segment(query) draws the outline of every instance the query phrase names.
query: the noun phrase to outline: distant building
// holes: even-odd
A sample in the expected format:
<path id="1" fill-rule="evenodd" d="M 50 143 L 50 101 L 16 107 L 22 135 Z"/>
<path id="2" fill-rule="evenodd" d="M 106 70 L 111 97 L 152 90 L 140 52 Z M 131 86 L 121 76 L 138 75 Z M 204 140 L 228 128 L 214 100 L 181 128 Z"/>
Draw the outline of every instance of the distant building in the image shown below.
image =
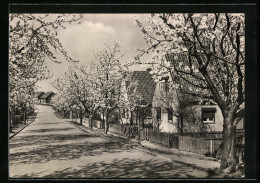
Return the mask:
<path id="1" fill-rule="evenodd" d="M 41 92 L 36 92 L 34 98 L 35 103 L 38 104 L 41 102 L 41 98 L 44 94 L 44 92 L 40 91 Z"/>
<path id="2" fill-rule="evenodd" d="M 55 93 L 51 91 L 46 93 L 45 92 L 42 96 L 41 94 L 40 101 L 40 103 L 43 104 L 51 104 L 52 102 L 52 98 L 55 94 Z"/>

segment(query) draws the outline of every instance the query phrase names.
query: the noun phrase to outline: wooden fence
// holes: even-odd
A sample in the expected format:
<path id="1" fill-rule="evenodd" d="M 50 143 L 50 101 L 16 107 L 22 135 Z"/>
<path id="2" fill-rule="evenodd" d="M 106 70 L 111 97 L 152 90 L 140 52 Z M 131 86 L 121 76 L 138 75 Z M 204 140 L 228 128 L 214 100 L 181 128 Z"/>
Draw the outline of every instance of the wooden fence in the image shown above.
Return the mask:
<path id="1" fill-rule="evenodd" d="M 140 137 L 142 140 L 146 140 L 160 144 L 170 147 L 170 134 L 168 133 L 161 132 L 150 129 L 142 129 L 140 132 Z"/>
<path id="2" fill-rule="evenodd" d="M 12 120 L 12 125 L 14 126 L 21 122 L 23 120 L 24 116 L 22 115 L 14 115 L 13 119 Z"/>
<path id="3" fill-rule="evenodd" d="M 181 135 L 176 133 L 169 134 L 171 133 L 167 133 L 155 131 L 151 129 L 142 129 L 140 132 L 140 137 L 142 140 L 146 140 L 174 148 L 178 149 L 182 151 L 186 151 L 195 153 L 208 156 L 212 156 L 218 158 L 220 158 L 220 154 L 222 153 L 222 147 L 221 145 L 223 140 L 223 136 L 222 133 L 216 132 L 205 134 L 204 134 L 202 138 L 201 135 L 197 134 L 194 135 L 199 137 L 197 137 L 187 136 L 187 134 Z M 244 157 L 244 132 L 242 131 L 238 131 L 235 136 L 236 142 L 236 154 L 242 154 L 242 157 Z"/>
<path id="4" fill-rule="evenodd" d="M 146 128 L 140 130 L 140 139 L 149 141 L 155 143 L 161 144 L 165 146 L 178 149 L 182 151 L 186 151 L 195 153 L 208 156 L 212 156 L 220 159 L 220 155 L 222 152 L 222 148 L 221 144 L 222 144 L 223 137 L 222 133 L 218 132 L 209 133 L 202 136 L 198 134 L 195 134 L 196 137 L 190 135 L 184 134 L 181 135 L 177 133 L 168 133 L 156 131 L 152 129 Z M 116 125 L 112 124 L 114 125 L 109 125 L 109 132 L 116 133 L 123 136 L 130 137 L 138 137 L 137 127 L 135 127 L 124 125 Z M 237 156 L 242 154 L 244 158 L 244 131 L 240 131 L 235 134 L 236 144 L 236 152 Z"/>
<path id="5" fill-rule="evenodd" d="M 179 140 L 179 150 L 191 152 L 203 155 L 212 155 L 217 154 L 217 153 L 222 142 L 222 140 L 210 140 L 199 138 L 190 137 L 186 136 L 180 136 L 180 135 L 178 136 Z"/>

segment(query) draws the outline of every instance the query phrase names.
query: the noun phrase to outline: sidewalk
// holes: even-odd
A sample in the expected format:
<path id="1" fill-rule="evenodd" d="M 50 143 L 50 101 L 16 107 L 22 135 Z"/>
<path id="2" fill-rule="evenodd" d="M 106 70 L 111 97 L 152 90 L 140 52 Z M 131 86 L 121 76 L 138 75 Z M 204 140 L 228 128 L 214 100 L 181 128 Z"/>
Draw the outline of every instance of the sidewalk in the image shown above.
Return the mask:
<path id="1" fill-rule="evenodd" d="M 25 125 L 24 122 L 22 123 L 17 124 L 14 128 L 13 126 L 12 132 L 9 132 L 9 139 L 13 138 L 14 136 L 20 132 L 29 125 L 33 122 L 34 122 L 37 115 L 37 113 L 34 113 L 34 114 L 28 117 L 27 122 Z"/>
<path id="2" fill-rule="evenodd" d="M 147 153 L 161 156 L 186 165 L 195 168 L 202 170 L 208 171 L 215 170 L 219 169 L 220 163 L 220 161 L 214 158 L 204 156 L 189 152 L 181 151 L 177 149 L 164 147 L 160 145 L 155 144 L 148 141 L 141 141 L 141 144 L 138 143 L 137 139 L 131 139 L 109 132 L 106 135 L 103 130 L 98 129 L 94 128 L 90 129 L 83 124 L 81 126 L 78 122 L 66 121 L 72 123 L 79 128 L 90 133 L 94 133 L 97 135 L 107 139 L 120 142 L 124 141 L 129 143 L 124 145 L 143 151 Z"/>

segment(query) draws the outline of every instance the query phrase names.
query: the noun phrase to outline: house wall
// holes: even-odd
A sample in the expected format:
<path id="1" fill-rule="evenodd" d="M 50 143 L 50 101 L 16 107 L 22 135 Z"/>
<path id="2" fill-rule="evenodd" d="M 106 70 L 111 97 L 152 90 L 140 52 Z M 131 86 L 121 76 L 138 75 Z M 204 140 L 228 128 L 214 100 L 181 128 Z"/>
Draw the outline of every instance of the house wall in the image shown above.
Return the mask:
<path id="1" fill-rule="evenodd" d="M 171 77 L 169 77 L 169 81 L 168 81 L 170 85 L 169 87 L 169 91 L 165 92 L 165 83 L 166 82 L 162 81 L 156 84 L 156 86 L 152 104 L 153 110 L 152 109 L 153 115 L 153 119 L 154 127 L 156 128 L 158 127 L 158 123 L 159 121 L 159 131 L 173 133 L 178 132 L 178 121 L 177 117 L 173 115 L 173 119 L 169 121 L 168 118 L 168 113 L 167 108 L 172 108 L 174 112 L 176 112 L 178 108 L 179 103 L 177 99 L 177 94 L 175 89 L 171 86 L 172 82 Z M 156 114 L 157 113 L 155 109 L 156 107 L 160 107 L 161 109 L 161 120 L 157 121 Z"/>
<path id="2" fill-rule="evenodd" d="M 162 120 L 160 121 L 160 125 L 159 129 L 161 132 L 165 132 L 172 133 L 178 132 L 177 126 L 178 126 L 177 122 L 177 118 L 173 116 L 173 120 L 171 121 L 168 120 L 168 113 L 162 113 Z"/>
<path id="3" fill-rule="evenodd" d="M 128 101 L 127 92 L 126 94 L 127 89 L 126 88 L 126 84 L 124 80 L 122 80 L 121 89 L 120 87 L 121 93 L 121 99 L 119 100 Z M 130 111 L 128 114 L 129 118 L 122 117 L 123 109 L 120 109 L 121 123 L 124 124 L 130 124 Z M 125 115 L 127 115 L 126 113 Z"/>
<path id="4" fill-rule="evenodd" d="M 204 123 L 208 125 L 209 125 L 211 130 L 214 131 L 223 131 L 223 117 L 220 109 L 218 105 L 194 105 L 193 107 L 199 116 L 203 115 L 202 114 L 202 108 L 214 108 L 216 109 L 215 118 L 215 123 Z"/>
<path id="5" fill-rule="evenodd" d="M 51 94 L 51 95 L 47 97 L 44 101 L 46 104 L 51 104 L 52 102 L 52 98 L 54 95 L 54 93 Z"/>
<path id="6" fill-rule="evenodd" d="M 209 105 L 194 105 L 193 107 L 197 112 L 197 114 L 201 116 L 202 112 L 201 108 L 214 108 L 216 109 L 215 118 L 215 123 L 207 123 L 213 131 L 218 132 L 222 132 L 223 130 L 223 116 L 221 111 L 218 105 L 211 105 L 207 104 Z M 244 118 L 240 120 L 237 126 L 237 129 L 244 129 Z"/>
<path id="7" fill-rule="evenodd" d="M 242 118 L 238 123 L 236 129 L 244 129 L 244 118 Z"/>

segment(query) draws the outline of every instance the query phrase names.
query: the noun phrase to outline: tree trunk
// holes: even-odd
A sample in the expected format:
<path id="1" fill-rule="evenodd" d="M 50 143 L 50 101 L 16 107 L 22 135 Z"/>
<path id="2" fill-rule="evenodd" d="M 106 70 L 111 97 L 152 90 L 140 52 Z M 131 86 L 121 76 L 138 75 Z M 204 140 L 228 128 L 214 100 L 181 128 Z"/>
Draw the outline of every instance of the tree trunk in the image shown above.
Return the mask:
<path id="1" fill-rule="evenodd" d="M 24 124 L 26 124 L 26 117 L 27 119 L 26 114 L 26 110 L 24 113 Z"/>
<path id="2" fill-rule="evenodd" d="M 138 143 L 140 143 L 140 130 L 141 124 L 139 123 L 141 123 L 140 119 L 141 121 L 140 114 L 139 112 L 138 117 Z"/>
<path id="3" fill-rule="evenodd" d="M 180 114 L 177 119 L 178 125 L 178 133 L 183 134 L 183 114 Z"/>
<path id="4" fill-rule="evenodd" d="M 180 119 L 180 124 L 181 134 L 183 134 L 183 114 L 181 114 Z"/>
<path id="5" fill-rule="evenodd" d="M 228 172 L 233 172 L 235 169 L 236 164 L 235 153 L 235 138 L 236 126 L 235 126 L 232 124 L 233 120 L 232 118 L 224 117 L 223 132 L 223 147 L 221 159 L 221 164 L 220 169 L 223 170 L 227 169 Z"/>
<path id="6" fill-rule="evenodd" d="M 73 111 L 71 109 L 70 112 L 72 121 L 73 123 Z"/>
<path id="7" fill-rule="evenodd" d="M 12 128 L 13 122 L 13 115 L 9 110 L 9 129 L 10 131 L 8 132 L 12 133 L 12 130 L 13 126 Z"/>
<path id="8" fill-rule="evenodd" d="M 105 134 L 107 134 L 108 130 L 108 112 L 106 107 L 105 112 L 105 127 L 104 131 L 105 129 Z"/>
<path id="9" fill-rule="evenodd" d="M 103 130 L 105 121 L 104 115 L 105 117 L 105 111 L 103 110 L 102 109 L 103 115 L 102 128 Z"/>
<path id="10" fill-rule="evenodd" d="M 133 111 L 130 111 L 130 125 L 133 125 Z"/>
<path id="11" fill-rule="evenodd" d="M 89 125 L 92 130 L 92 119 L 93 115 L 89 115 Z"/>
<path id="12" fill-rule="evenodd" d="M 80 117 L 80 123 L 82 126 L 83 122 L 83 114 L 81 110 L 79 115 Z"/>

